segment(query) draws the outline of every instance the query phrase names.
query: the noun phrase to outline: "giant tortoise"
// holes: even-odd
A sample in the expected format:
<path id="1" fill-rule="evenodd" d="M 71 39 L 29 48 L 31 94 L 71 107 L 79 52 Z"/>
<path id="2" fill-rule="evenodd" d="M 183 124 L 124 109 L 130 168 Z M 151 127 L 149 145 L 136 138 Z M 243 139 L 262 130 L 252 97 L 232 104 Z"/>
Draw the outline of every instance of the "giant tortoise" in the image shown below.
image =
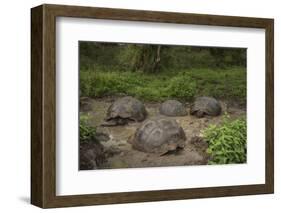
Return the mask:
<path id="1" fill-rule="evenodd" d="M 192 115 L 194 115 L 200 118 L 205 116 L 206 115 L 213 116 L 217 116 L 221 114 L 222 108 L 220 103 L 215 99 L 211 97 L 198 97 L 192 105 L 191 104 L 190 113 Z"/>
<path id="2" fill-rule="evenodd" d="M 128 142 L 131 143 L 133 148 L 140 151 L 151 153 L 156 153 L 161 155 L 167 153 L 167 152 L 176 150 L 178 148 L 182 148 L 185 146 L 186 136 L 183 129 L 180 126 L 175 119 L 165 117 L 161 116 L 159 116 L 146 120 L 136 131 L 134 135 L 129 138 Z"/>
<path id="3" fill-rule="evenodd" d="M 111 104 L 107 111 L 107 116 L 106 114 L 105 122 L 101 125 L 105 126 L 109 126 L 122 125 L 126 124 L 130 121 L 138 122 L 142 121 L 146 118 L 147 114 L 146 108 L 145 107 L 143 103 L 135 98 L 128 96 L 116 100 L 113 104 Z"/>
<path id="4" fill-rule="evenodd" d="M 164 102 L 163 102 L 160 107 L 159 110 L 160 114 L 168 116 L 186 116 L 188 114 L 186 109 L 184 105 L 180 102 L 176 100 L 168 100 Z"/>

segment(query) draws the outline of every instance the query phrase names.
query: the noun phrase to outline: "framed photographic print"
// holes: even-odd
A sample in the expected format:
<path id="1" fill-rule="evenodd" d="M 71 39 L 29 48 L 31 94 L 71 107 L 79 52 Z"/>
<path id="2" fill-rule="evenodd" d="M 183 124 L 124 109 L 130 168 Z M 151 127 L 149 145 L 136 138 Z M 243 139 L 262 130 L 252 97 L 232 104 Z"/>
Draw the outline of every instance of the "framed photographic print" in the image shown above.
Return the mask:
<path id="1" fill-rule="evenodd" d="M 45 4 L 31 9 L 31 88 L 32 135 L 31 148 L 31 203 L 42 208 L 153 201 L 274 193 L 274 188 L 274 19 L 224 16 L 101 8 L 85 7 Z"/>

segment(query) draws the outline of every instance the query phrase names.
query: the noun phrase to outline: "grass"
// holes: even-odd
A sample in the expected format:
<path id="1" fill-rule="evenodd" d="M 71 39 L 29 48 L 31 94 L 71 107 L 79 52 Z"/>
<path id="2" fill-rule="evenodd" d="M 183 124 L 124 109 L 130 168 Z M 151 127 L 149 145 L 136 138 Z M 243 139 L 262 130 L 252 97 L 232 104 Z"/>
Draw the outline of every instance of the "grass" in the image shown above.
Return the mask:
<path id="1" fill-rule="evenodd" d="M 197 96 L 212 96 L 219 99 L 224 99 L 245 102 L 246 98 L 246 75 L 245 68 L 230 68 L 219 70 L 207 69 L 197 69 L 185 70 L 174 72 L 173 71 L 154 74 L 148 74 L 137 72 L 108 71 L 96 70 L 80 70 L 80 88 L 81 96 L 98 97 L 117 95 L 131 95 L 137 97 L 142 100 L 151 101 L 161 101 L 169 98 L 173 98 L 184 101 L 188 101 Z"/>

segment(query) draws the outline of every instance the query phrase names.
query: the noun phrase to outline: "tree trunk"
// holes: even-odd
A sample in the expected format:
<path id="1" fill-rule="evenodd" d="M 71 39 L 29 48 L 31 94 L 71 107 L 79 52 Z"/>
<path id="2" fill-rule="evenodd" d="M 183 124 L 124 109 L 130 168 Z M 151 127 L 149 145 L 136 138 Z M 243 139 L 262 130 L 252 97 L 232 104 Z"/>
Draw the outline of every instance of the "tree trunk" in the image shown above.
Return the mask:
<path id="1" fill-rule="evenodd" d="M 157 72 L 161 58 L 161 45 L 156 45 L 158 46 L 152 45 L 146 45 L 139 47 L 139 49 L 137 51 L 138 56 L 136 59 L 134 67 L 135 70 L 150 73 Z"/>

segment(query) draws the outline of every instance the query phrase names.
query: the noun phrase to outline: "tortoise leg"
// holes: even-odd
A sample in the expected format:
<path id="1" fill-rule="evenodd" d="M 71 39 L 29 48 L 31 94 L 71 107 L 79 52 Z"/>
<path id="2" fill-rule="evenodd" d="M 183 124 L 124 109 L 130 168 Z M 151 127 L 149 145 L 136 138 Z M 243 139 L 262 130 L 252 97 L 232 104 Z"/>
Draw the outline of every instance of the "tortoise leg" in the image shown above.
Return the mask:
<path id="1" fill-rule="evenodd" d="M 199 118 L 205 117 L 204 116 L 205 113 L 204 112 L 199 110 L 199 111 L 196 112 L 196 116 Z"/>
<path id="2" fill-rule="evenodd" d="M 118 121 L 116 122 L 118 126 L 119 125 L 125 125 L 129 122 L 125 119 L 120 118 L 116 120 Z"/>
<path id="3" fill-rule="evenodd" d="M 115 126 L 119 123 L 115 122 L 117 121 L 112 119 L 110 120 L 105 121 L 100 125 L 103 126 Z"/>

